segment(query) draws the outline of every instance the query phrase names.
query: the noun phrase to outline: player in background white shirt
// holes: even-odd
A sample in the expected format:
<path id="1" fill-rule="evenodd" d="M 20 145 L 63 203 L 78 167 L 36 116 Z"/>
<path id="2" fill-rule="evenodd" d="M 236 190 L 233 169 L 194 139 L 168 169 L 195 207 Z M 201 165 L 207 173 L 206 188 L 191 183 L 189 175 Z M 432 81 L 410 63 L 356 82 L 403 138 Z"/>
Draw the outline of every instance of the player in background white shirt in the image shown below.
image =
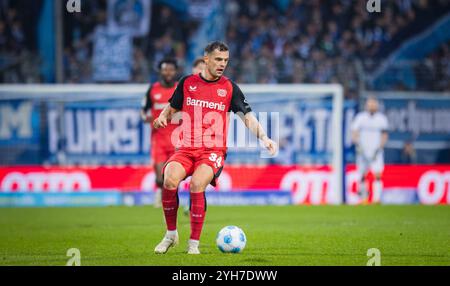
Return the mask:
<path id="1" fill-rule="evenodd" d="M 357 171 L 360 183 L 359 193 L 364 203 L 367 203 L 368 193 L 365 178 L 370 170 L 375 178 L 373 189 L 373 202 L 378 203 L 380 202 L 383 185 L 382 186 L 381 176 L 384 169 L 384 154 L 383 150 L 388 138 L 388 121 L 385 115 L 378 111 L 378 100 L 373 97 L 369 97 L 366 102 L 365 110 L 357 114 L 354 119 L 351 126 L 352 136 L 352 140 L 356 147 L 357 154 L 356 161 Z"/>

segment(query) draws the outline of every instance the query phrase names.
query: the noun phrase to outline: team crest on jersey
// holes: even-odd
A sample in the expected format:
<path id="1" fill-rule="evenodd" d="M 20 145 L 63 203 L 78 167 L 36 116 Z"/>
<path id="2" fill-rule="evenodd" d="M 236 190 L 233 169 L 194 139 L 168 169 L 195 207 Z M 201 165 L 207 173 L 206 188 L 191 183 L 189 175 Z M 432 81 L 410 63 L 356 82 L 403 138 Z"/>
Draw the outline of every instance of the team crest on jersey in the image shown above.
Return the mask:
<path id="1" fill-rule="evenodd" d="M 227 90 L 223 89 L 218 89 L 217 91 L 217 95 L 220 97 L 226 97 L 227 93 Z"/>
<path id="2" fill-rule="evenodd" d="M 158 100 L 161 99 L 162 95 L 163 94 L 157 93 L 159 94 L 155 94 L 154 97 L 157 101 Z"/>
<path id="3" fill-rule="evenodd" d="M 189 91 L 194 92 L 197 90 L 197 86 L 192 86 L 190 84 L 189 88 Z"/>

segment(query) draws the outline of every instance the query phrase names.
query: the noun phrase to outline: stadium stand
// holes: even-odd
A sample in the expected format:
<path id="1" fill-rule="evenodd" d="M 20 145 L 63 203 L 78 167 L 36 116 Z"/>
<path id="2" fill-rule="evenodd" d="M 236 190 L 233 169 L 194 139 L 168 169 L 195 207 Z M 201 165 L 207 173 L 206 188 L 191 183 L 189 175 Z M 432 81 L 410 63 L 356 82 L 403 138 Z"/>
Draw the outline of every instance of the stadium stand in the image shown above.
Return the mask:
<path id="1" fill-rule="evenodd" d="M 366 12 L 364 1 L 339 0 L 330 2 L 318 0 L 308 1 L 299 0 L 287 1 L 240 1 L 232 0 L 223 2 L 227 20 L 225 38 L 235 57 L 229 66 L 228 75 L 241 83 L 343 83 L 347 98 L 357 98 L 359 90 L 367 85 L 366 79 L 386 58 L 414 35 L 424 31 L 450 12 L 448 1 L 402 0 L 391 0 L 383 1 L 382 17 Z M 168 56 L 176 57 L 184 71 L 188 71 L 187 57 L 190 47 L 189 42 L 201 26 L 202 22 L 211 12 L 215 0 L 191 1 L 190 9 L 177 9 L 182 1 L 153 1 L 149 34 L 133 39 L 131 78 L 128 82 L 143 83 L 154 79 L 154 68 L 159 60 Z M 0 4 L 2 8 L 0 15 L 0 80 L 4 83 L 21 83 L 54 82 L 51 78 L 45 77 L 42 71 L 46 63 L 39 53 L 39 36 L 35 28 L 39 23 L 39 12 L 46 1 L 34 1 L 30 6 L 28 1 L 10 1 L 2 0 Z M 93 0 L 83 2 L 83 13 L 64 14 L 64 36 L 63 67 L 65 83 L 95 83 L 92 74 L 93 35 L 96 29 L 107 23 L 107 0 Z M 413 90 L 445 91 L 449 89 L 450 75 L 449 53 L 450 41 L 445 41 L 423 58 L 407 63 L 412 67 L 415 85 Z M 393 80 L 387 85 L 380 85 L 378 89 L 403 90 L 413 89 L 401 81 Z M 377 85 L 368 85 L 372 89 L 377 89 Z M 16 13 L 20 10 L 28 13 Z"/>

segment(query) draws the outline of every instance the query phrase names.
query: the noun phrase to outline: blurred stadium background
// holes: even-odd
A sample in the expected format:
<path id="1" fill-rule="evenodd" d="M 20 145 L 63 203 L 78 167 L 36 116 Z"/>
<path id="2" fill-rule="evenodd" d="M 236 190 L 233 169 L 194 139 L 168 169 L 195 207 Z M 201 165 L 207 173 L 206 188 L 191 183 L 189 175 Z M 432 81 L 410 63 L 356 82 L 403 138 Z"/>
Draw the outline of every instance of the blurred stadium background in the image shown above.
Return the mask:
<path id="1" fill-rule="evenodd" d="M 0 174 L 0 206 L 87 206 L 152 204 L 155 178 L 150 163 L 150 130 L 139 118 L 140 101 L 150 83 L 157 80 L 157 62 L 166 57 L 175 57 L 180 65 L 180 76 L 191 72 L 191 64 L 209 40 L 224 40 L 231 48 L 231 60 L 226 74 L 250 93 L 249 99 L 258 112 L 280 111 L 280 125 L 270 132 L 279 132 L 280 156 L 272 159 L 261 159 L 257 149 L 230 149 L 227 164 L 218 187 L 208 192 L 209 204 L 359 204 L 354 163 L 355 151 L 352 145 L 348 126 L 368 95 L 377 95 L 389 120 L 389 140 L 385 154 L 384 190 L 381 204 L 450 204 L 450 3 L 445 0 L 381 0 L 381 13 L 368 13 L 365 1 L 277 0 L 268 1 L 202 0 L 81 0 L 81 12 L 68 13 L 65 1 L 41 0 L 0 0 Z M 299 87 L 296 98 L 280 96 L 286 84 L 342 85 L 344 98 L 338 132 L 343 134 L 341 153 L 343 188 L 332 187 L 332 161 L 336 136 L 332 134 L 333 101 L 329 91 L 316 95 Z M 267 84 L 279 86 L 281 90 L 263 94 Z M 187 192 L 182 192 L 182 200 L 187 200 Z"/>

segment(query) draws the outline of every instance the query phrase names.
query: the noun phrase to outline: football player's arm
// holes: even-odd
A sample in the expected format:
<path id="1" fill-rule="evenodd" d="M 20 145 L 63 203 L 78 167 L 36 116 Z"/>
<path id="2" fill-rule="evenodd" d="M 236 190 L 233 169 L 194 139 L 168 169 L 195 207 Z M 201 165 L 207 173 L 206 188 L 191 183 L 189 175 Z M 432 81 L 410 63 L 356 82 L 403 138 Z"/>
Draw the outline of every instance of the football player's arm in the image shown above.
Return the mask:
<path id="1" fill-rule="evenodd" d="M 352 142 L 355 146 L 356 152 L 360 154 L 362 153 L 361 146 L 360 148 L 359 141 L 359 135 L 360 137 L 359 127 L 360 123 L 359 116 L 357 115 L 351 125 L 351 138 Z"/>
<path id="2" fill-rule="evenodd" d="M 388 135 L 387 131 L 383 130 L 381 136 L 381 140 L 379 148 L 377 149 L 376 150 L 374 154 L 372 160 L 375 161 L 378 155 L 384 148 L 385 144 L 386 144 L 388 139 Z"/>
<path id="3" fill-rule="evenodd" d="M 183 91 L 183 87 L 185 78 L 181 79 L 170 99 L 169 98 L 169 103 L 163 110 L 160 114 L 158 118 L 154 120 L 153 125 L 155 129 L 166 127 L 168 123 L 172 118 L 174 114 L 182 109 L 184 97 Z"/>
<path id="4" fill-rule="evenodd" d="M 154 128 L 158 129 L 161 128 L 165 128 L 171 119 L 173 115 L 174 114 L 180 110 L 173 108 L 169 103 L 163 110 L 157 119 L 154 120 L 153 124 Z"/>
<path id="5" fill-rule="evenodd" d="M 275 155 L 277 153 L 277 149 L 278 147 L 276 143 L 268 137 L 264 129 L 259 122 L 252 112 L 251 112 L 244 114 L 244 122 L 246 126 L 256 137 L 262 141 L 266 149 L 268 149 L 271 155 Z"/>
<path id="6" fill-rule="evenodd" d="M 153 115 L 149 114 L 143 110 L 141 108 L 140 115 L 142 120 L 147 123 L 152 121 L 152 116 Z"/>
<path id="7" fill-rule="evenodd" d="M 141 109 L 140 113 L 141 119 L 145 122 L 151 122 L 153 119 L 151 114 L 149 114 L 149 112 L 153 104 L 150 97 L 152 86 L 150 86 L 145 95 L 142 101 L 141 105 Z"/>
<path id="8" fill-rule="evenodd" d="M 356 145 L 357 143 L 358 145 L 359 137 L 359 131 L 357 130 L 352 130 L 351 135 L 352 143 Z"/>
<path id="9" fill-rule="evenodd" d="M 381 149 L 385 149 L 384 148 L 388 140 L 388 133 L 387 131 L 383 131 L 382 134 L 380 146 Z"/>
<path id="10" fill-rule="evenodd" d="M 354 119 L 351 125 L 351 139 L 353 144 L 357 145 L 359 141 L 359 119 L 358 114 Z"/>
<path id="11" fill-rule="evenodd" d="M 382 123 L 383 122 L 382 132 L 380 148 L 383 150 L 388 140 L 388 121 L 386 117 L 384 116 Z"/>
<path id="12" fill-rule="evenodd" d="M 384 118 L 382 122 L 383 122 L 382 124 L 381 139 L 379 148 L 376 151 L 374 155 L 374 160 L 378 154 L 379 153 L 383 150 L 388 140 L 388 122 L 386 118 Z"/>
<path id="13" fill-rule="evenodd" d="M 278 147 L 276 143 L 268 137 L 264 129 L 251 111 L 252 111 L 250 106 L 246 100 L 244 95 L 240 89 L 237 85 L 233 83 L 233 92 L 230 109 L 235 113 L 242 119 L 246 126 L 256 137 L 262 141 L 266 149 L 268 149 L 271 155 L 276 155 Z"/>

